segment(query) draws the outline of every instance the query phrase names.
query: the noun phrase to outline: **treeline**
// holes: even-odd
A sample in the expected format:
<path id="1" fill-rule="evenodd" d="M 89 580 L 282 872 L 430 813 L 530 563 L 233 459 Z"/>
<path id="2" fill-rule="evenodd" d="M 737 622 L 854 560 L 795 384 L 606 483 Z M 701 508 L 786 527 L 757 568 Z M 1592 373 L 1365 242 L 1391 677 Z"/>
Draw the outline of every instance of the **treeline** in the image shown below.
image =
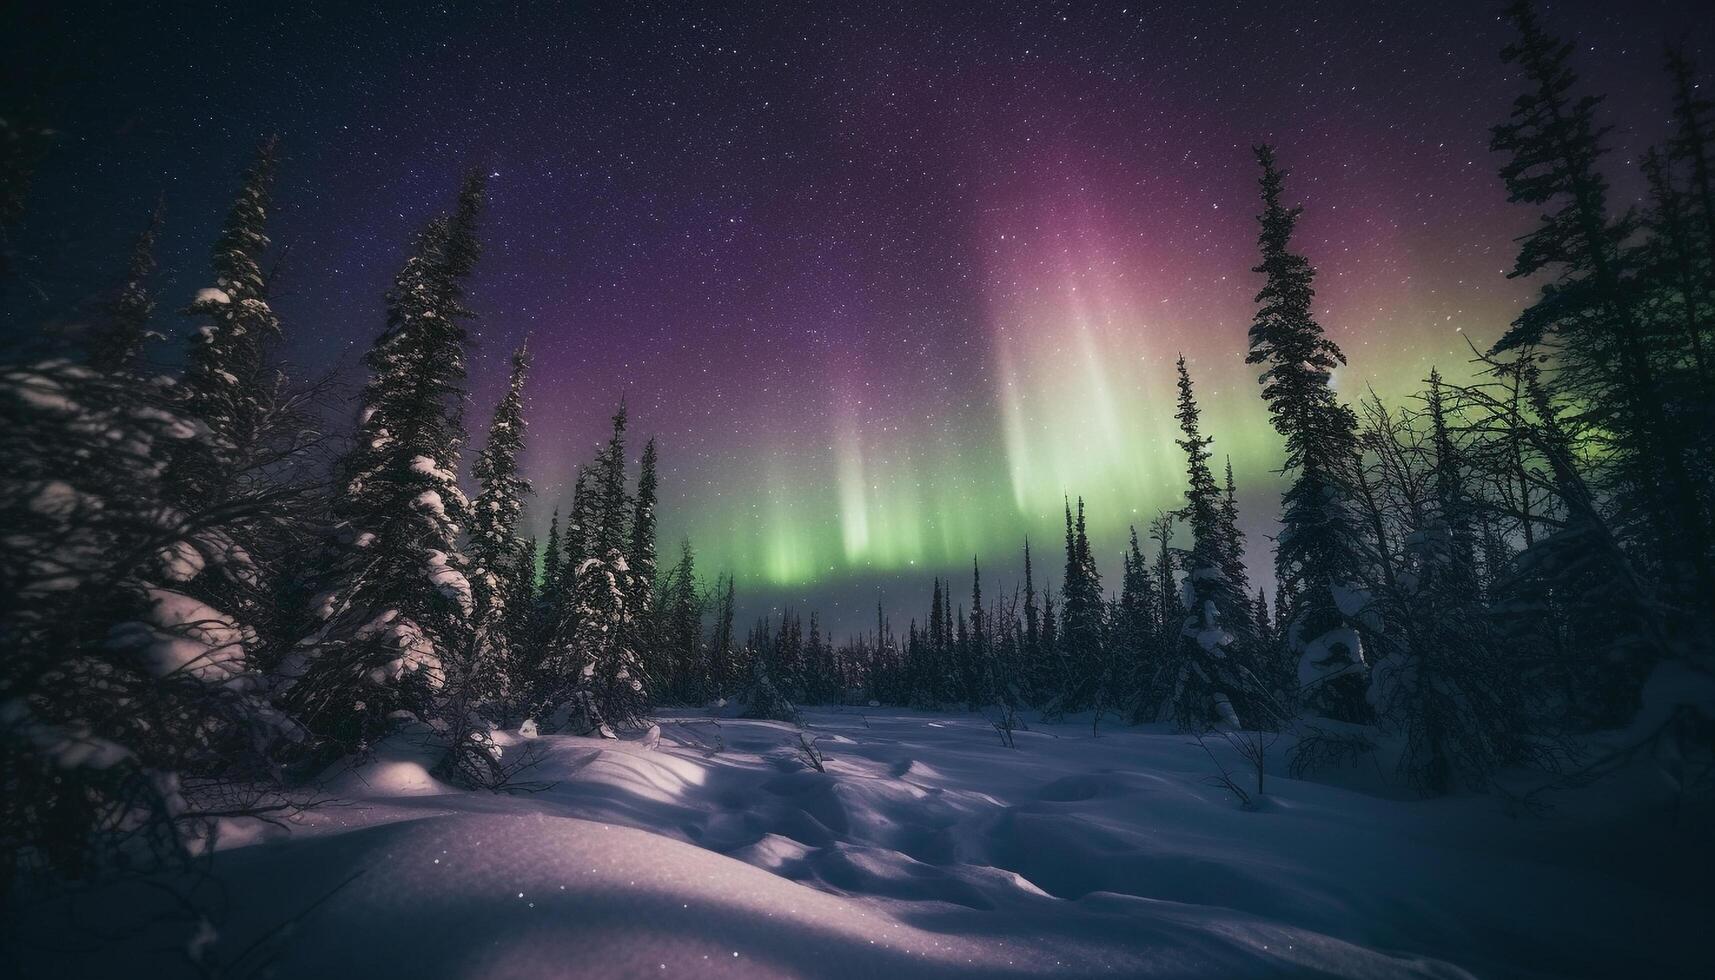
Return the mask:
<path id="1" fill-rule="evenodd" d="M 1346 357 L 1313 317 L 1314 268 L 1292 245 L 1297 219 L 1272 147 L 1260 146 L 1259 291 L 1248 353 L 1286 451 L 1273 601 L 1247 582 L 1230 466 L 1220 484 L 1186 363 L 1179 361 L 1178 418 L 1186 464 L 1185 504 L 1126 541 L 1121 582 L 1103 584 L 1087 538 L 1083 503 L 1069 504 L 1059 589 L 1042 588 L 1026 543 L 1020 589 L 986 601 L 976 568 L 968 589 L 937 581 L 926 613 L 898 631 L 880 611 L 875 631 L 832 648 L 812 623 L 807 641 L 796 616 L 757 624 L 747 646 L 785 697 L 938 707 L 1031 706 L 1054 716 L 1081 711 L 1183 727 L 1299 728 L 1298 766 L 1388 751 L 1403 776 L 1427 793 L 1486 786 L 1501 768 L 1521 764 L 1586 776 L 1628 754 L 1656 751 L 1682 784 L 1709 788 L 1715 768 L 1715 541 L 1715 110 L 1681 51 L 1668 51 L 1671 132 L 1641 163 L 1650 198 L 1642 211 L 1610 205 L 1600 98 L 1584 94 L 1571 65 L 1572 46 L 1549 35 L 1528 2 L 1507 10 L 1518 38 L 1503 51 L 1521 91 L 1492 140 L 1510 198 L 1541 216 L 1519 243 L 1512 275 L 1544 278 L 1543 290 L 1491 349 L 1471 349 L 1475 381 L 1453 385 L 1431 370 L 1422 392 L 1402 405 L 1341 402 L 1330 381 Z M 1574 752 L 1580 735 L 1625 728 L 1615 752 Z"/>

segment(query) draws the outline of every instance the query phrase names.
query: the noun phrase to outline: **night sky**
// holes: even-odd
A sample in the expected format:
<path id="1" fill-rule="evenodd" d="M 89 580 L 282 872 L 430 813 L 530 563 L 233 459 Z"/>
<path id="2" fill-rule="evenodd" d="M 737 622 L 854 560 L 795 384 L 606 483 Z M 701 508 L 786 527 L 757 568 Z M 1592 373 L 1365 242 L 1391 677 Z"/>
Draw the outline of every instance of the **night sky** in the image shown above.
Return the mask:
<path id="1" fill-rule="evenodd" d="M 1503 278 L 1531 212 L 1507 205 L 1486 141 L 1520 87 L 1496 55 L 1507 38 L 1493 0 L 1228 5 L 1125 3 L 516 4 L 242 4 L 8 5 L 0 30 L 10 95 L 25 94 L 62 136 L 39 176 L 17 244 L 25 286 L 7 297 L 6 331 L 26 340 L 113 280 L 157 195 L 169 209 L 158 282 L 162 328 L 179 338 L 189 325 L 173 313 L 207 280 L 207 251 L 257 137 L 278 131 L 284 144 L 272 226 L 286 357 L 301 378 L 336 369 L 347 379 L 382 324 L 382 296 L 418 227 L 451 204 L 461 173 L 474 165 L 491 174 L 484 257 L 471 293 L 479 319 L 469 420 L 479 443 L 513 348 L 527 335 L 536 357 L 529 402 L 532 527 L 541 530 L 623 394 L 638 436 L 658 435 L 663 461 L 662 552 L 688 533 L 707 572 L 735 571 L 747 611 L 816 607 L 838 630 L 863 628 L 880 598 L 899 624 L 927 601 L 928 579 L 984 560 L 991 589 L 1013 585 L 1024 534 L 1041 543 L 1039 567 L 1057 578 L 1062 495 L 1086 497 L 1098 556 L 1113 568 L 1127 527 L 1180 500 L 1184 458 L 1173 442 L 1173 360 L 1188 357 L 1217 457 L 1231 453 L 1257 573 L 1277 506 L 1278 445 L 1243 353 L 1255 289 L 1255 141 L 1277 142 L 1291 198 L 1307 205 L 1298 242 L 1320 269 L 1318 313 L 1352 363 L 1336 380 L 1344 396 L 1409 394 L 1432 365 L 1462 375 L 1467 338 L 1496 338 L 1534 286 Z M 1579 40 L 1576 62 L 1590 88 L 1607 92 L 1620 203 L 1638 195 L 1628 164 L 1666 130 L 1662 42 L 1683 37 L 1709 71 L 1715 46 L 1703 3 L 1548 4 L 1548 25 Z"/>

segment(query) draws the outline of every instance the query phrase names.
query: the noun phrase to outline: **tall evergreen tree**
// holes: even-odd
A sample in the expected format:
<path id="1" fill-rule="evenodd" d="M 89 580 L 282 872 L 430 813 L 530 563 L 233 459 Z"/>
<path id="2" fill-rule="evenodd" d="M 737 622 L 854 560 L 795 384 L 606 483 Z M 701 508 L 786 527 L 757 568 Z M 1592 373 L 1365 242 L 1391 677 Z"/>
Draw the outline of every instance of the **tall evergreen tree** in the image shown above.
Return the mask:
<path id="1" fill-rule="evenodd" d="M 1681 47 L 1668 49 L 1667 63 L 1673 86 L 1673 134 L 1668 147 L 1668 160 L 1689 170 L 1691 197 L 1703 228 L 1701 237 L 1706 242 L 1715 241 L 1715 101 L 1698 94 L 1701 89 L 1694 66 Z"/>
<path id="2" fill-rule="evenodd" d="M 155 306 L 148 282 L 156 267 L 155 248 L 164 217 L 164 208 L 157 205 L 147 226 L 134 243 L 124 278 L 113 295 L 103 302 L 84 342 L 90 366 L 107 374 L 138 373 L 142 367 L 145 345 L 154 336 L 148 328 Z"/>
<path id="3" fill-rule="evenodd" d="M 1130 530 L 1129 544 L 1123 560 L 1123 579 L 1110 640 L 1116 657 L 1120 660 L 1115 673 L 1124 676 L 1129 693 L 1134 701 L 1147 699 L 1151 678 L 1156 668 L 1157 645 L 1159 598 L 1134 526 Z"/>
<path id="4" fill-rule="evenodd" d="M 1230 455 L 1225 462 L 1225 481 L 1220 514 L 1220 535 L 1223 548 L 1221 568 L 1229 584 L 1234 590 L 1242 595 L 1248 595 L 1249 589 L 1248 574 L 1245 567 L 1244 536 L 1240 528 L 1236 496 L 1236 488 Z M 1246 625 L 1239 632 L 1246 632 L 1250 629 Z"/>
<path id="5" fill-rule="evenodd" d="M 209 426 L 211 437 L 203 446 L 210 458 L 191 461 L 179 466 L 186 496 L 207 494 L 219 471 L 256 444 L 268 409 L 267 400 L 276 393 L 276 384 L 264 376 L 265 345 L 277 337 L 280 325 L 267 300 L 267 287 L 260 259 L 270 243 L 265 233 L 278 144 L 272 136 L 261 143 L 213 251 L 214 286 L 201 289 L 185 313 L 207 322 L 195 332 L 180 387 L 186 412 Z"/>
<path id="6" fill-rule="evenodd" d="M 744 665 L 739 662 L 739 652 L 735 644 L 735 594 L 733 578 L 729 573 L 716 583 L 717 604 L 709 645 L 709 670 L 713 696 L 719 698 L 729 697 L 734 693 Z"/>
<path id="7" fill-rule="evenodd" d="M 608 441 L 595 459 L 589 526 L 583 530 L 587 537 L 589 552 L 585 557 L 607 558 L 612 555 L 627 559 L 627 574 L 631 571 L 627 554 L 629 542 L 627 515 L 632 498 L 628 491 L 625 448 L 625 435 L 628 413 L 622 401 L 612 418 L 612 430 Z"/>
<path id="8" fill-rule="evenodd" d="M 338 532 L 314 612 L 321 625 L 282 666 L 286 702 L 317 732 L 348 749 L 381 731 L 390 712 L 403 709 L 428 720 L 452 703 L 459 729 L 467 723 L 460 708 L 470 697 L 475 661 L 475 602 L 458 542 L 470 508 L 456 477 L 465 438 L 462 421 L 469 311 L 464 304 L 464 286 L 477 256 L 476 225 L 483 199 L 483 178 L 474 174 L 466 180 L 453 215 L 430 221 L 389 293 L 387 327 L 364 359 L 372 374 L 364 389 L 359 437 L 341 464 L 344 485 L 334 501 Z M 453 742 L 448 775 L 480 780 L 483 753 L 462 738 Z"/>
<path id="9" fill-rule="evenodd" d="M 983 604 L 980 571 L 977 560 L 973 557 L 972 604 L 968 647 L 966 653 L 966 701 L 969 707 L 976 709 L 990 702 L 993 695 L 992 688 L 991 639 Z"/>
<path id="10" fill-rule="evenodd" d="M 1705 609 L 1715 608 L 1715 571 L 1705 509 L 1689 467 L 1687 440 L 1670 422 L 1662 381 L 1637 304 L 1628 245 L 1638 227 L 1634 215 L 1608 213 L 1608 184 L 1596 165 L 1606 151 L 1595 113 L 1601 98 L 1573 94 L 1579 80 L 1569 64 L 1572 47 L 1548 34 L 1530 0 L 1516 0 L 1505 11 L 1518 37 L 1502 51 L 1502 61 L 1518 66 L 1528 88 L 1515 101 L 1510 119 L 1494 128 L 1491 149 L 1506 156 L 1500 172 L 1513 202 L 1551 208 L 1537 228 L 1520 239 L 1520 251 L 1509 278 L 1554 273 L 1537 302 L 1525 309 L 1494 349 L 1500 352 L 1543 345 L 1555 354 L 1557 393 L 1578 404 L 1602 444 L 1588 448 L 1621 502 L 1636 515 L 1631 519 L 1671 591 Z"/>
<path id="11" fill-rule="evenodd" d="M 1233 551 L 1222 495 L 1208 466 L 1210 438 L 1200 434 L 1200 413 L 1184 357 L 1178 359 L 1178 417 L 1183 436 L 1177 443 L 1186 452 L 1188 483 L 1183 513 L 1195 540 L 1185 560 L 1186 577 L 1184 587 L 1187 609 L 1169 671 L 1159 688 L 1166 697 L 1165 707 L 1181 727 L 1197 731 L 1216 723 L 1236 728 L 1246 721 L 1255 726 L 1272 719 L 1266 705 L 1266 689 L 1249 662 L 1255 650 L 1235 643 L 1235 631 L 1249 636 L 1251 617 L 1248 594 L 1237 589 L 1223 570 Z"/>
<path id="12" fill-rule="evenodd" d="M 506 629 L 508 608 L 524 601 L 520 581 L 518 524 L 522 516 L 523 499 L 530 491 L 529 482 L 519 473 L 518 462 L 524 438 L 523 390 L 528 364 L 527 348 L 522 344 L 513 354 L 509 386 L 495 410 L 485 447 L 479 452 L 473 468 L 480 490 L 472 509 L 466 553 L 470 563 L 470 573 L 475 603 L 474 625 L 484 633 L 481 670 L 494 676 L 489 693 L 500 694 L 515 655 Z"/>
<path id="13" fill-rule="evenodd" d="M 559 511 L 557 506 L 552 513 L 547 540 L 542 556 L 542 599 L 545 604 L 553 603 L 557 598 L 562 587 L 561 574 L 565 562 L 560 531 Z"/>
<path id="14" fill-rule="evenodd" d="M 1314 271 L 1307 259 L 1292 250 L 1292 236 L 1301 208 L 1288 208 L 1282 200 L 1284 172 L 1276 166 L 1273 148 L 1266 145 L 1256 147 L 1264 209 L 1259 217 L 1261 262 L 1254 270 L 1264 275 L 1246 363 L 1266 365 L 1260 378 L 1275 428 L 1285 439 L 1284 471 L 1291 479 L 1283 498 L 1282 528 L 1276 550 L 1277 579 L 1295 595 L 1286 642 L 1299 661 L 1300 687 L 1311 708 L 1340 720 L 1364 720 L 1368 712 L 1364 697 L 1366 667 L 1359 635 L 1340 607 L 1339 598 L 1364 579 L 1359 535 L 1344 482 L 1356 459 L 1355 414 L 1337 400 L 1330 383 L 1335 369 L 1346 362 L 1338 346 L 1324 334 L 1312 313 Z"/>
<path id="15" fill-rule="evenodd" d="M 651 674 L 643 629 L 650 609 L 639 604 L 637 578 L 627 553 L 631 544 L 628 511 L 633 498 L 628 491 L 625 449 L 626 409 L 623 401 L 613 416 L 610 438 L 599 452 L 590 471 L 580 472 L 574 499 L 574 519 L 564 538 L 569 559 L 580 541 L 584 554 L 568 567 L 570 605 L 560 619 L 550 650 L 552 672 L 561 686 L 553 700 L 572 704 L 585 713 L 588 725 L 611 735 L 611 725 L 632 726 L 644 723 L 654 695 L 647 687 Z"/>
<path id="16" fill-rule="evenodd" d="M 632 574 L 636 601 L 646 608 L 652 602 L 657 561 L 655 535 L 656 531 L 657 475 L 657 453 L 655 439 L 646 440 L 642 454 L 630 528 L 630 543 L 628 559 Z"/>

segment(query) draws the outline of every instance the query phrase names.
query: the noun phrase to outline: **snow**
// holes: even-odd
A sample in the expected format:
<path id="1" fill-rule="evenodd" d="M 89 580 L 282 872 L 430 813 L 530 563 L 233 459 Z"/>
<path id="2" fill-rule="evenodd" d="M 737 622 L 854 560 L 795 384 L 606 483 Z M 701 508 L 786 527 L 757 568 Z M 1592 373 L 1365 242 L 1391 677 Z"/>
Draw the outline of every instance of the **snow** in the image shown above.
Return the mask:
<path id="1" fill-rule="evenodd" d="M 1364 659 L 1361 638 L 1355 630 L 1342 627 L 1328 631 L 1305 645 L 1300 655 L 1298 675 L 1300 687 L 1306 690 L 1339 676 L 1350 674 L 1363 675 L 1367 670 Z"/>
<path id="2" fill-rule="evenodd" d="M 444 518 L 446 514 L 444 503 L 440 494 L 432 489 L 418 494 L 412 501 L 413 508 L 431 513 L 438 517 Z"/>
<path id="3" fill-rule="evenodd" d="M 312 811 L 292 832 L 248 832 L 214 859 L 224 917 L 196 948 L 216 963 L 294 920 L 288 935 L 267 940 L 273 975 L 428 979 L 532 976 L 1287 976 L 1390 977 L 1695 975 L 1707 960 L 1702 935 L 1712 908 L 1698 881 L 1710 850 L 1700 823 L 1651 816 L 1647 834 L 1618 806 L 1649 794 L 1596 785 L 1548 819 L 1508 817 L 1493 797 L 1402 800 L 1286 777 L 1284 745 L 1271 752 L 1264 803 L 1247 811 L 1208 781 L 1212 763 L 1190 739 L 1161 728 L 1112 729 L 1093 739 L 1086 719 L 1018 731 L 1016 751 L 1002 748 L 981 715 L 806 710 L 828 771 L 812 772 L 797 758 L 797 726 L 687 712 L 661 714 L 658 741 L 496 732 L 509 755 L 536 754 L 536 793 L 456 792 L 431 776 L 435 752 L 422 725 L 408 725 L 361 760 L 330 772 L 325 789 L 353 804 Z M 203 931 L 194 918 L 107 946 L 70 941 L 62 904 L 22 905 L 15 963 L 24 975 L 166 975 Z M 160 893 L 132 883 L 77 905 L 108 933 L 162 909 Z M 1209 746 L 1233 768 L 1243 768 L 1229 744 Z"/>
<path id="4" fill-rule="evenodd" d="M 430 477 L 448 484 L 456 484 L 457 480 L 456 475 L 444 468 L 435 459 L 418 454 L 411 459 L 410 468 L 413 473 Z"/>
<path id="5" fill-rule="evenodd" d="M 440 687 L 444 679 L 441 675 L 441 662 L 433 641 L 417 623 L 395 609 L 384 611 L 354 632 L 354 639 L 361 640 L 380 635 L 390 640 L 399 653 L 397 657 L 370 671 L 370 680 L 377 684 L 387 684 L 409 674 L 422 671 L 432 687 Z"/>
<path id="6" fill-rule="evenodd" d="M 426 574 L 429 580 L 443 597 L 456 601 L 464 615 L 471 615 L 474 605 L 471 585 L 466 576 L 457 569 L 448 565 L 448 557 L 446 553 L 438 550 L 429 550 L 426 562 Z"/>
<path id="7" fill-rule="evenodd" d="M 226 305 L 230 303 L 231 299 L 228 293 L 221 289 L 212 287 L 200 288 L 193 301 L 193 305 L 212 304 Z"/>
<path id="8" fill-rule="evenodd" d="M 136 651 L 152 674 L 161 677 L 184 675 L 209 684 L 240 684 L 246 679 L 245 644 L 254 638 L 227 616 L 191 596 L 159 587 L 146 590 L 149 608 L 145 619 L 120 623 L 109 632 L 108 645 L 116 649 Z"/>

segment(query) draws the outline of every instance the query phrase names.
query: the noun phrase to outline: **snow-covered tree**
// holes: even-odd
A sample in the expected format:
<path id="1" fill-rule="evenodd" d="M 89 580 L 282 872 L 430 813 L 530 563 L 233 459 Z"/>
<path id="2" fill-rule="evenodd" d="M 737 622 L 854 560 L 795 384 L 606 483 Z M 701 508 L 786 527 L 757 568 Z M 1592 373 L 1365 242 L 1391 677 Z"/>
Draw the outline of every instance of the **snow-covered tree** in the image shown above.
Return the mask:
<path id="1" fill-rule="evenodd" d="M 1178 416 L 1183 436 L 1177 443 L 1186 452 L 1188 483 L 1183 514 L 1195 540 L 1184 560 L 1183 600 L 1186 611 L 1177 644 L 1163 665 L 1166 670 L 1155 686 L 1164 698 L 1162 707 L 1183 729 L 1202 730 L 1212 725 L 1259 727 L 1275 720 L 1265 685 L 1253 669 L 1254 644 L 1237 643 L 1236 631 L 1248 636 L 1251 619 L 1248 595 L 1230 582 L 1224 567 L 1234 550 L 1222 494 L 1209 467 L 1211 437 L 1201 435 L 1200 412 L 1184 357 L 1178 360 Z"/>
<path id="2" fill-rule="evenodd" d="M 364 389 L 358 439 L 341 465 L 342 484 L 334 502 L 337 527 L 322 591 L 312 604 L 319 626 L 281 667 L 284 700 L 317 732 L 349 749 L 380 732 L 389 713 L 400 709 L 430 719 L 452 690 L 462 696 L 476 658 L 474 595 L 459 541 L 471 507 L 457 484 L 457 470 L 464 441 L 462 418 L 468 313 L 462 291 L 477 256 L 476 225 L 484 190 L 480 175 L 467 179 L 452 217 L 434 219 L 420 236 L 388 295 L 388 326 L 365 358 L 372 375 Z"/>
<path id="3" fill-rule="evenodd" d="M 513 355 L 509 386 L 495 410 L 487 441 L 473 467 L 480 489 L 473 504 L 466 552 L 475 604 L 474 625 L 481 632 L 482 686 L 490 696 L 505 694 L 515 655 L 508 615 L 513 604 L 529 605 L 528 585 L 519 581 L 525 568 L 519 564 L 521 541 L 517 533 L 525 496 L 530 492 L 529 482 L 518 472 L 525 426 L 523 415 L 523 388 L 528 365 L 527 349 L 522 344 Z"/>
<path id="4" fill-rule="evenodd" d="M 595 728 L 637 725 L 645 721 L 655 693 L 649 689 L 651 676 L 640 641 L 647 610 L 636 606 L 637 581 L 627 551 L 632 542 L 625 450 L 626 410 L 623 403 L 613 416 L 611 434 L 590 468 L 579 472 L 572 519 L 561 534 L 562 548 L 575 563 L 563 577 L 567 598 L 546 651 L 539 709 L 552 712 L 570 705 Z"/>
<path id="5" fill-rule="evenodd" d="M 265 232 L 279 141 L 271 137 L 261 144 L 213 251 L 214 284 L 199 291 L 185 313 L 204 322 L 194 333 L 180 390 L 184 412 L 206 424 L 211 437 L 199 447 L 207 452 L 175 465 L 187 498 L 207 492 L 209 487 L 225 477 L 221 470 L 258 442 L 271 399 L 277 395 L 279 383 L 265 374 L 265 346 L 279 335 L 279 322 L 268 302 L 266 281 L 261 261 L 269 242 Z"/>
<path id="6" fill-rule="evenodd" d="M 74 878 L 188 858 L 194 840 L 213 832 L 210 808 L 240 813 L 272 776 L 270 749 L 294 730 L 263 701 L 255 660 L 257 636 L 241 619 L 198 598 L 201 593 L 247 587 L 261 572 L 252 556 L 234 543 L 233 529 L 282 507 L 286 493 L 261 484 L 189 508 L 173 503 L 164 463 L 184 444 L 209 437 L 207 427 L 185 414 L 172 386 L 54 360 L 0 370 L 0 451 L 7 460 L 0 489 L 0 655 L 0 864 L 48 865 Z"/>
<path id="7" fill-rule="evenodd" d="M 1256 147 L 1264 209 L 1259 217 L 1261 264 L 1254 270 L 1264 275 L 1246 363 L 1266 365 L 1260 377 L 1274 427 L 1285 438 L 1285 471 L 1289 476 L 1276 551 L 1277 577 L 1293 597 L 1287 644 L 1299 660 L 1299 685 L 1311 709 L 1340 720 L 1363 720 L 1369 712 L 1364 698 L 1366 666 L 1359 634 L 1351 618 L 1356 585 L 1365 579 L 1360 538 L 1343 480 L 1355 460 L 1354 414 L 1335 397 L 1331 384 L 1334 371 L 1346 362 L 1341 350 L 1323 331 L 1312 312 L 1314 270 L 1306 258 L 1292 250 L 1291 239 L 1301 208 L 1288 208 L 1282 200 L 1285 172 L 1277 168 L 1272 146 Z"/>

